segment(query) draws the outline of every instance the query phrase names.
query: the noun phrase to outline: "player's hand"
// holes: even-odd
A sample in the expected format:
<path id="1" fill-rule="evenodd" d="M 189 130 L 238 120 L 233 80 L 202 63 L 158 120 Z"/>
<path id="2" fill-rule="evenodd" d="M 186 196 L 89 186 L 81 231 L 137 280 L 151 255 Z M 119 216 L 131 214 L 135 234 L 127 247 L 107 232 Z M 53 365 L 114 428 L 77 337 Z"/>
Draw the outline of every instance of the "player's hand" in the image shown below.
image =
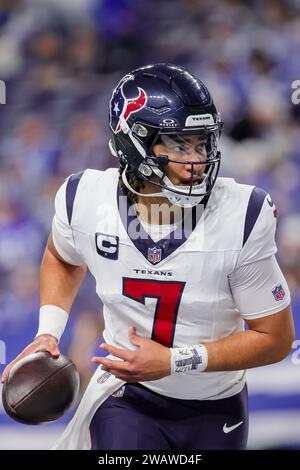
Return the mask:
<path id="1" fill-rule="evenodd" d="M 170 364 L 171 358 L 171 354 L 170 349 L 152 340 L 141 337 L 136 334 L 134 326 L 129 329 L 129 338 L 132 344 L 138 347 L 135 351 L 117 348 L 104 343 L 99 346 L 109 353 L 121 359 L 122 360 L 112 360 L 101 357 L 93 357 L 92 361 L 102 365 L 102 369 L 109 372 L 118 378 L 128 383 L 133 382 L 156 380 L 162 378 L 171 374 L 171 368 Z"/>
<path id="2" fill-rule="evenodd" d="M 60 353 L 57 340 L 54 336 L 46 334 L 39 336 L 35 338 L 33 342 L 28 345 L 14 360 L 7 365 L 3 372 L 1 380 L 2 384 L 6 381 L 8 376 L 11 369 L 18 361 L 27 356 L 35 352 L 43 350 L 47 351 L 54 357 L 59 357 Z"/>

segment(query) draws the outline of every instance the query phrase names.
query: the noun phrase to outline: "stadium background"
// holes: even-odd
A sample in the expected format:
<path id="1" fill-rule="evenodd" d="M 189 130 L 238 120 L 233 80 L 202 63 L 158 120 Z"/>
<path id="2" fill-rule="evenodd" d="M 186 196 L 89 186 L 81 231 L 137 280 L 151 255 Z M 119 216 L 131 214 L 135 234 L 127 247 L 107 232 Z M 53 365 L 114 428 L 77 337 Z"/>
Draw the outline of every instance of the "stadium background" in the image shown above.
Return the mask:
<path id="1" fill-rule="evenodd" d="M 0 107 L 0 373 L 4 368 L 4 361 L 10 362 L 31 340 L 37 328 L 38 296 L 38 272 L 43 250 L 51 224 L 55 192 L 67 175 L 88 167 L 102 169 L 118 164 L 108 152 L 108 102 L 112 90 L 123 74 L 138 66 L 154 62 L 169 62 L 186 66 L 207 84 L 222 115 L 225 126 L 221 141 L 222 157 L 221 175 L 236 177 L 237 181 L 258 185 L 269 191 L 277 206 L 279 214 L 277 236 L 280 262 L 288 279 L 291 291 L 298 338 L 300 338 L 300 135 L 299 127 L 300 105 L 293 105 L 291 83 L 300 78 L 300 3 L 296 0 L 238 1 L 232 0 L 71 0 L 0 0 L 0 79 L 6 82 L 7 104 Z M 300 448 L 300 355 L 298 346 L 284 362 L 249 372 L 250 406 L 250 448 Z M 94 282 L 89 276 L 81 289 L 72 312 L 69 327 L 63 338 L 61 349 L 72 357 L 81 372 L 83 389 L 92 371 L 89 358 L 97 351 L 102 329 L 101 305 L 94 292 Z M 54 423 L 37 427 L 23 426 L 12 421 L 5 415 L 0 403 L 0 449 L 33 449 L 48 448 L 60 433 L 71 414 Z"/>

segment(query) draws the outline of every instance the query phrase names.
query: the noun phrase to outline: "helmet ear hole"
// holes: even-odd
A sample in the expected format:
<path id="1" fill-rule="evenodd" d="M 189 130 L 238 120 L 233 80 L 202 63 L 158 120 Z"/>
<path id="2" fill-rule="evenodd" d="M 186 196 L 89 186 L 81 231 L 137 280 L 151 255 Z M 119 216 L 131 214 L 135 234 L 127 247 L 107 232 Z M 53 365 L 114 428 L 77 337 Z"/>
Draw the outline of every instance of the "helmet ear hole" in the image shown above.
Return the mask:
<path id="1" fill-rule="evenodd" d="M 143 175 L 147 177 L 149 177 L 151 176 L 153 172 L 150 166 L 147 165 L 143 163 L 141 163 L 138 168 L 138 171 Z"/>

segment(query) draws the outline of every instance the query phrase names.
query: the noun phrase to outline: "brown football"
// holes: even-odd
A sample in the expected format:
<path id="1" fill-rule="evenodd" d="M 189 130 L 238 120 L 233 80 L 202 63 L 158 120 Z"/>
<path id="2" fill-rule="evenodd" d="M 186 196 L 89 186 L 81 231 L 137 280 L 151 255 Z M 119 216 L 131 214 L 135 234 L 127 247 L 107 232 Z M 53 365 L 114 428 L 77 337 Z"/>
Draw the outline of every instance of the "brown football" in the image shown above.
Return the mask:
<path id="1" fill-rule="evenodd" d="M 75 400 L 79 390 L 80 381 L 78 372 L 74 364 L 68 357 L 61 355 L 57 358 L 53 358 L 47 351 L 40 351 L 27 356 L 14 365 L 10 372 L 7 381 L 3 384 L 2 399 L 4 408 L 8 415 L 17 421 L 27 424 L 38 424 L 55 420 L 62 416 Z"/>

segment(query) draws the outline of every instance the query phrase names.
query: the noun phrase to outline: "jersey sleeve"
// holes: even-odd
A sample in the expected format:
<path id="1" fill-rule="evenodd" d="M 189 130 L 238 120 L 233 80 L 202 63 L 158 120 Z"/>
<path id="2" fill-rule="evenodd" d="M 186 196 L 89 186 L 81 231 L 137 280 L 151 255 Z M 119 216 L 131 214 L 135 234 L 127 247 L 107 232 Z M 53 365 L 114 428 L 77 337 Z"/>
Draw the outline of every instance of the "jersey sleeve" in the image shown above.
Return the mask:
<path id="1" fill-rule="evenodd" d="M 68 207 L 68 200 L 67 196 L 70 189 L 70 181 L 71 175 L 61 186 L 57 192 L 55 199 L 55 213 L 52 224 L 52 235 L 54 246 L 61 257 L 68 263 L 74 265 L 83 265 L 85 264 L 76 247 L 75 239 L 71 224 L 70 211 L 70 207 Z"/>
<path id="2" fill-rule="evenodd" d="M 259 188 L 254 188 L 250 197 L 244 223 L 243 244 L 237 262 L 237 268 L 250 263 L 269 257 L 277 252 L 275 237 L 277 214 L 275 206 L 269 194 Z"/>
<path id="3" fill-rule="evenodd" d="M 242 316 L 246 320 L 250 320 L 259 318 L 280 312 L 290 304 L 290 293 L 287 283 L 274 255 L 270 257 L 253 262 L 240 267 L 229 275 L 229 282 L 234 301 Z"/>

